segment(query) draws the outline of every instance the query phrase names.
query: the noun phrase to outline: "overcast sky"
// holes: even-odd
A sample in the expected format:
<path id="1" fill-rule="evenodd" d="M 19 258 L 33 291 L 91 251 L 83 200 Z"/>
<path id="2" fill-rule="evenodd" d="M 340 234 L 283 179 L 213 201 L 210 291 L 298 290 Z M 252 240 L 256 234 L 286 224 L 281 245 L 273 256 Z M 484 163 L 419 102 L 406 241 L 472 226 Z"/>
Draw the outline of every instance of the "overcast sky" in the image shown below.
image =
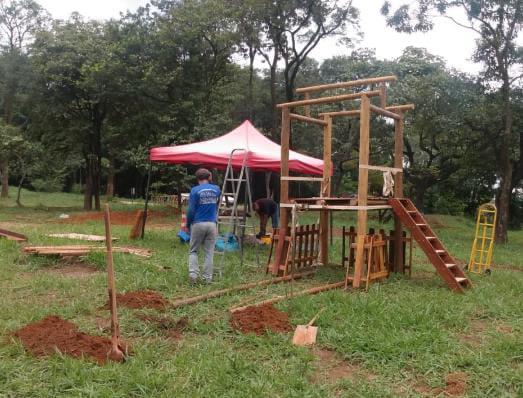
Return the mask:
<path id="1" fill-rule="evenodd" d="M 475 64 L 470 61 L 474 46 L 475 33 L 469 30 L 457 26 L 451 21 L 444 18 L 438 18 L 433 31 L 425 34 L 419 33 L 410 35 L 397 33 L 392 29 L 387 27 L 383 17 L 378 12 L 384 0 L 353 0 L 353 4 L 360 10 L 361 16 L 360 21 L 364 37 L 358 46 L 363 47 L 375 48 L 378 58 L 392 59 L 399 56 L 405 47 L 409 46 L 426 47 L 432 54 L 441 56 L 447 60 L 448 65 L 469 73 L 477 73 L 480 69 L 480 65 Z M 74 10 L 86 17 L 97 19 L 107 19 L 113 17 L 118 17 L 120 12 L 124 12 L 129 9 L 134 10 L 138 7 L 146 4 L 148 0 L 36 0 L 56 18 L 67 18 Z M 311 53 L 312 57 L 321 60 L 334 55 L 346 54 L 349 50 L 336 45 L 336 41 L 331 40 L 322 43 Z M 465 22 L 463 14 L 455 13 L 455 17 Z M 392 0 L 393 4 L 400 3 L 404 0 Z"/>

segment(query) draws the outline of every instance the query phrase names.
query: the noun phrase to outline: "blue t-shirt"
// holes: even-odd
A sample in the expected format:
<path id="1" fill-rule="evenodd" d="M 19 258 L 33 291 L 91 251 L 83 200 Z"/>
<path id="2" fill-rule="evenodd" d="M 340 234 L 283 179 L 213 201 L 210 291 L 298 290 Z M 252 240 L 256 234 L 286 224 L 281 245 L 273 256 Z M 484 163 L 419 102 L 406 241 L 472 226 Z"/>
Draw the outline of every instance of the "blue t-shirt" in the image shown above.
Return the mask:
<path id="1" fill-rule="evenodd" d="M 205 183 L 192 188 L 189 198 L 189 207 L 187 215 L 187 221 L 186 226 L 189 228 L 191 224 L 203 222 L 216 222 L 217 219 L 218 203 L 221 191 L 219 187 L 213 184 Z"/>

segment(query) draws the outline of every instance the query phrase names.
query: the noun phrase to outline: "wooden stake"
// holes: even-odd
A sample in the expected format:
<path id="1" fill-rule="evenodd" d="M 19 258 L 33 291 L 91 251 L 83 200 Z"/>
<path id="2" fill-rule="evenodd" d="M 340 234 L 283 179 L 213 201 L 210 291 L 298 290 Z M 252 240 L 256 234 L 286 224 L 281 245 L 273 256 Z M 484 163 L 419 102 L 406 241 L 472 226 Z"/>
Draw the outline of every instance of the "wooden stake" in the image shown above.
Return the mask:
<path id="1" fill-rule="evenodd" d="M 361 101 L 360 128 L 359 165 L 368 165 L 369 159 L 370 111 L 370 101 L 368 97 L 364 96 Z M 364 248 L 367 224 L 367 209 L 358 210 L 357 241 L 355 269 L 353 287 L 359 288 L 364 264 Z M 358 189 L 358 206 L 366 206 L 368 193 L 368 169 L 364 168 L 359 168 Z"/>

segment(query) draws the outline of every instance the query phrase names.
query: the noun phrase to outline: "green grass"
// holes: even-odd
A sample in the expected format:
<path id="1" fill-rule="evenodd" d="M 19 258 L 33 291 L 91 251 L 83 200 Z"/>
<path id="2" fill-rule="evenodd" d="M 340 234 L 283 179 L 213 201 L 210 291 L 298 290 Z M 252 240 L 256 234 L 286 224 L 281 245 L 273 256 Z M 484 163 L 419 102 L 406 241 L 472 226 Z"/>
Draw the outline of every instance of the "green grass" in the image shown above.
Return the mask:
<path id="1" fill-rule="evenodd" d="M 496 268 L 490 277 L 471 275 L 475 288 L 462 295 L 452 294 L 436 275 L 421 252 L 415 249 L 412 279 L 396 274 L 385 283 L 372 286 L 369 292 L 330 291 L 320 295 L 296 298 L 276 305 L 290 314 L 293 325 L 307 322 L 321 307 L 328 307 L 317 322 L 320 328 L 318 347 L 331 350 L 360 372 L 360 376 L 346 379 L 314 379 L 319 363 L 312 351 L 291 346 L 289 334 L 272 334 L 261 337 L 239 334 L 229 327 L 227 309 L 248 297 L 256 296 L 260 299 L 286 293 L 287 286 L 281 285 L 230 295 L 197 305 L 166 311 L 164 315 L 174 318 L 189 316 L 189 327 L 180 341 L 166 338 L 160 331 L 138 319 L 137 315 L 156 311 L 119 308 L 122 337 L 132 345 L 134 355 L 124 364 L 108 364 L 104 366 L 59 355 L 44 359 L 28 356 L 21 346 L 9 338 L 10 331 L 50 314 L 56 314 L 74 322 L 86 333 L 101 334 L 96 324 L 96 317 L 108 317 L 108 312 L 100 308 L 106 300 L 106 275 L 102 272 L 83 278 L 74 278 L 47 271 L 58 266 L 55 260 L 22 256 L 16 243 L 0 239 L 0 290 L 4 296 L 0 303 L 0 396 L 17 397 L 324 397 L 330 396 L 359 397 L 420 396 L 419 383 L 428 388 L 444 387 L 446 374 L 463 371 L 467 376 L 467 395 L 473 397 L 523 397 L 523 231 L 510 231 L 510 244 L 495 248 L 493 263 L 515 268 Z M 188 287 L 187 282 L 187 246 L 178 243 L 175 236 L 179 222 L 174 214 L 160 221 L 173 227 L 149 227 L 145 239 L 131 242 L 127 238 L 130 226 L 114 226 L 113 234 L 119 238 L 118 244 L 130 244 L 151 248 L 155 254 L 149 259 L 115 253 L 118 290 L 154 289 L 172 299 L 266 278 L 263 267 L 256 268 L 253 249 L 247 251 L 247 265 L 242 267 L 234 256 L 227 256 L 225 276 L 211 286 Z M 70 232 L 103 234 L 102 221 L 74 225 L 60 222 L 58 215 L 79 213 L 82 199 L 79 195 L 23 193 L 24 208 L 18 208 L 11 202 L 0 202 L 0 226 L 27 234 L 32 244 L 72 244 L 80 242 L 45 237 L 47 233 Z M 474 219 L 438 215 L 436 231 L 453 255 L 463 262 L 467 261 L 473 236 Z M 344 270 L 326 268 L 320 270 L 313 280 L 295 281 L 295 290 L 341 279 Z M 104 271 L 104 255 L 90 255 L 88 260 Z M 355 224 L 350 214 L 336 219 L 336 226 Z M 113 203 L 113 209 L 134 211 L 139 206 Z M 336 240 L 331 253 L 332 260 L 338 261 L 341 243 Z M 264 247 L 261 258 L 263 263 L 268 253 Z M 315 217 L 308 215 L 304 219 L 313 221 Z M 371 225 L 380 228 L 375 219 Z"/>

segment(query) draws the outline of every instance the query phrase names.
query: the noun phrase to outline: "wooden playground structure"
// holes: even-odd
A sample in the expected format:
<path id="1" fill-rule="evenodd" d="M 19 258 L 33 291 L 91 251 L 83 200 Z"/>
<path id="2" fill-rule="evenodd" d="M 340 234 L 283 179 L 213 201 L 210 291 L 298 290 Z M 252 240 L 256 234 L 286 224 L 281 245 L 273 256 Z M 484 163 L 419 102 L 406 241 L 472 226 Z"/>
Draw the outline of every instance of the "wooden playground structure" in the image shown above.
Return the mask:
<path id="1" fill-rule="evenodd" d="M 355 251 L 353 272 L 349 272 L 349 263 L 344 287 L 359 288 L 364 281 L 366 288 L 371 281 L 386 278 L 390 272 L 404 273 L 406 268 L 405 255 L 405 243 L 413 238 L 418 243 L 438 272 L 452 290 L 461 292 L 466 287 L 471 286 L 469 280 L 430 228 L 423 216 L 403 194 L 403 136 L 405 112 L 414 109 L 414 104 L 387 105 L 387 85 L 398 81 L 394 75 L 345 82 L 300 88 L 296 92 L 304 95 L 303 99 L 277 105 L 282 112 L 281 137 L 280 227 L 274 242 L 274 252 L 269 261 L 268 270 L 274 275 L 288 275 L 314 266 L 329 265 L 329 213 L 340 211 L 357 211 L 357 227 L 349 247 Z M 340 117 L 359 118 L 359 166 L 357 198 L 333 197 L 331 193 L 332 159 L 332 128 L 334 119 Z M 320 126 L 323 131 L 323 152 L 324 168 L 322 177 L 291 176 L 289 172 L 289 153 L 292 120 Z M 370 165 L 371 114 L 394 120 L 394 150 L 393 165 Z M 392 238 L 384 239 L 382 235 L 367 234 L 368 211 L 382 211 L 389 208 L 394 214 L 394 230 Z M 368 192 L 369 172 L 381 172 L 393 177 L 392 197 L 371 197 Z M 289 183 L 297 181 L 307 181 L 321 184 L 319 197 L 291 198 L 289 194 Z M 319 212 L 319 230 L 314 226 L 298 226 L 297 214 L 306 211 Z M 359 108 L 319 113 L 317 105 L 345 103 L 359 100 Z M 343 94 L 324 96 L 320 94 L 333 90 L 344 90 Z M 403 226 L 409 228 L 412 238 L 404 237 Z M 391 255 L 387 257 L 387 242 Z M 304 112 L 298 113 L 297 108 L 302 108 Z M 374 97 L 379 101 L 373 104 Z"/>

